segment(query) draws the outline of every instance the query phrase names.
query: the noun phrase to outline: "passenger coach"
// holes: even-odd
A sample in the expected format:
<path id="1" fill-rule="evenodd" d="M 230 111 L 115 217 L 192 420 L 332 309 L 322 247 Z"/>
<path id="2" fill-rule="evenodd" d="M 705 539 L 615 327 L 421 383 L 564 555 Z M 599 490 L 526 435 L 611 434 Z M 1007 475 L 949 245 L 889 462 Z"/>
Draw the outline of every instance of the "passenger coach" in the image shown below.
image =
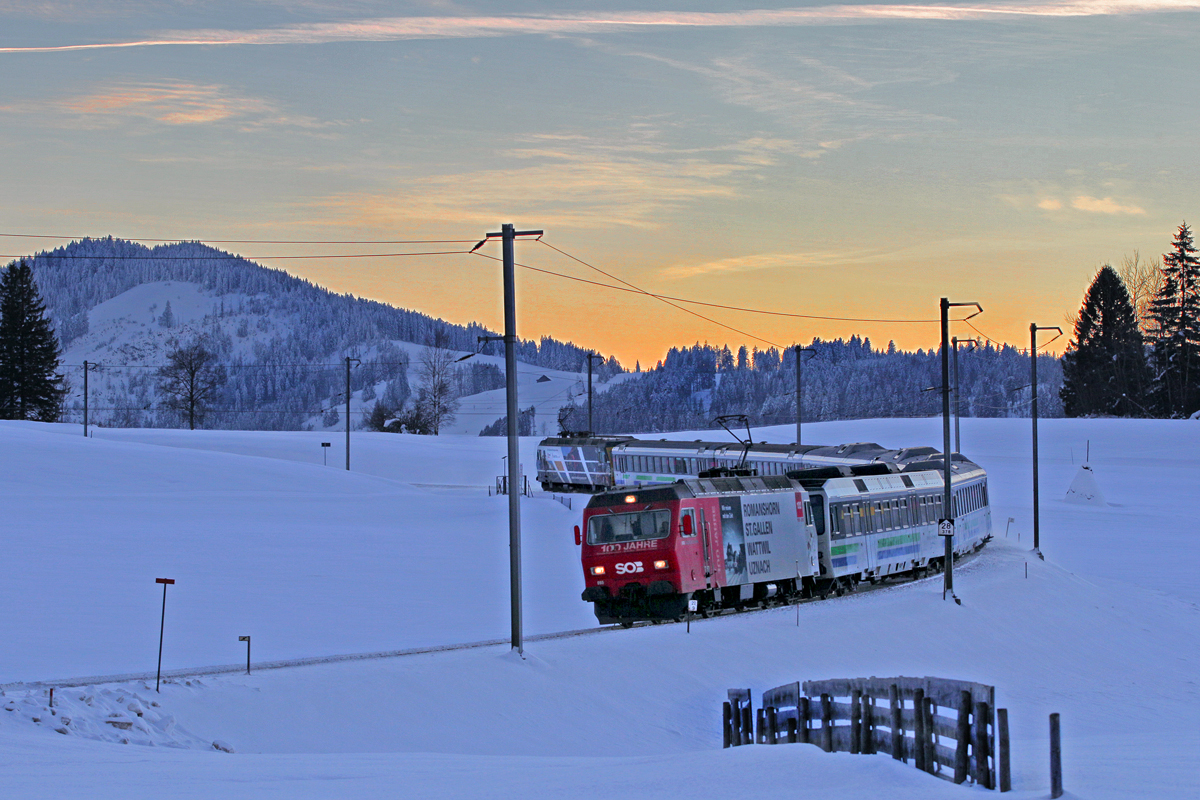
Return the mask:
<path id="1" fill-rule="evenodd" d="M 943 459 L 916 457 L 907 464 L 877 462 L 794 471 L 786 476 L 686 478 L 667 485 L 619 489 L 594 495 L 585 510 L 582 529 L 575 528 L 586 585 L 581 599 L 592 603 L 601 624 L 681 618 L 692 600 L 701 614 L 787 602 L 806 596 L 853 590 L 858 583 L 902 575 L 916 577 L 944 567 L 944 544 L 936 529 L 943 516 Z M 957 454 L 951 460 L 953 509 L 957 527 L 952 545 L 956 557 L 979 548 L 990 538 L 991 525 L 986 472 Z"/>

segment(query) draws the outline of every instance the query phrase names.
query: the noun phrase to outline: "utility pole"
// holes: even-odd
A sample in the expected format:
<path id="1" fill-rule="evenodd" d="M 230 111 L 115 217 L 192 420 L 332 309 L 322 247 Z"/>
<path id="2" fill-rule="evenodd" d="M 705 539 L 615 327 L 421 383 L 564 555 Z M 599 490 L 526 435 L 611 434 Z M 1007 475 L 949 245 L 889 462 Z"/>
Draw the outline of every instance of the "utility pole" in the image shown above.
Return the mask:
<path id="1" fill-rule="evenodd" d="M 960 383 L 958 363 L 958 347 L 960 343 L 969 343 L 973 346 L 978 346 L 978 340 L 973 338 L 960 340 L 956 337 L 952 337 L 953 367 L 954 417 L 954 434 L 955 452 L 961 453 L 961 444 L 959 423 L 961 415 L 960 394 Z"/>
<path id="2" fill-rule="evenodd" d="M 515 296 L 515 267 L 514 242 L 517 237 L 542 236 L 542 231 L 516 231 L 512 223 L 505 223 L 500 232 L 487 233 L 484 240 L 474 247 L 472 253 L 489 239 L 498 238 L 502 239 L 504 307 L 505 327 L 504 333 L 506 374 L 507 440 L 507 469 L 509 520 L 511 626 L 511 646 L 523 656 L 522 599 L 521 585 L 520 492 L 518 424 L 519 420 L 515 348 L 517 343 Z"/>
<path id="3" fill-rule="evenodd" d="M 796 356 L 796 445 L 802 444 L 802 354 L 806 352 L 816 354 L 815 349 L 802 347 L 798 345 L 795 346 Z"/>
<path id="4" fill-rule="evenodd" d="M 345 359 L 345 389 L 346 411 L 345 417 L 346 437 L 346 470 L 350 471 L 350 433 L 351 429 L 350 410 L 351 395 L 350 382 L 350 378 L 351 362 L 358 364 L 362 361 L 347 356 Z"/>
<path id="5" fill-rule="evenodd" d="M 948 595 L 960 603 L 953 590 L 953 542 L 955 522 L 952 487 L 953 455 L 951 448 L 950 407 L 949 309 L 953 307 L 972 306 L 978 310 L 964 319 L 969 319 L 983 311 L 982 306 L 975 302 L 953 303 L 943 297 L 940 302 L 942 394 L 943 438 L 943 516 L 939 523 L 939 533 L 944 539 L 944 581 L 943 600 Z"/>
<path id="6" fill-rule="evenodd" d="M 1037 331 L 1042 330 L 1056 330 L 1061 336 L 1062 330 L 1057 326 L 1039 326 L 1035 323 L 1030 323 L 1031 343 L 1031 407 L 1032 429 L 1032 464 L 1033 486 L 1033 549 L 1039 558 L 1044 560 L 1040 547 L 1039 473 L 1038 436 L 1037 422 L 1038 418 L 1037 403 L 1038 394 L 1037 371 Z"/>
<path id="7" fill-rule="evenodd" d="M 594 435 L 595 431 L 593 420 L 593 386 L 592 382 L 593 376 L 593 358 L 603 362 L 603 357 L 597 354 L 589 353 L 587 356 L 588 388 L 588 429 L 589 435 Z"/>
<path id="8" fill-rule="evenodd" d="M 84 402 L 83 411 L 83 425 L 85 439 L 88 435 L 88 379 L 89 363 L 86 359 L 83 363 L 84 376 L 83 377 L 83 398 Z"/>

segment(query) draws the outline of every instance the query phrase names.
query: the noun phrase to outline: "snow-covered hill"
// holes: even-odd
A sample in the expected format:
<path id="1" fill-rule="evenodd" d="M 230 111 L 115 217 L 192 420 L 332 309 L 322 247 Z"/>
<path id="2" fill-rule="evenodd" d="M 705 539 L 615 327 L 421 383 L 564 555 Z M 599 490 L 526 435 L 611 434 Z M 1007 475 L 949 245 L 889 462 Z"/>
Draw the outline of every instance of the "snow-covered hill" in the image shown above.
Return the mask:
<path id="1" fill-rule="evenodd" d="M 84 361 L 94 368 L 88 375 L 89 417 L 94 424 L 127 427 L 178 426 L 180 416 L 165 408 L 158 389 L 157 371 L 174 347 L 202 341 L 229 375 L 204 422 L 205 427 L 229 429 L 344 430 L 345 358 L 355 359 L 351 375 L 351 427 L 361 427 L 364 415 L 385 397 L 392 405 L 408 401 L 421 384 L 418 364 L 423 346 L 437 339 L 457 357 L 480 351 L 477 338 L 492 333 L 478 325 L 453 325 L 426 315 L 328 291 L 289 275 L 195 242 L 147 247 L 116 239 L 87 239 L 32 258 L 35 277 L 64 348 L 64 373 L 70 388 L 67 419 L 82 422 Z M 545 339 L 518 343 L 518 359 L 524 370 L 539 370 L 559 382 L 549 393 L 531 385 L 521 407 L 537 404 L 537 415 L 553 428 L 559 408 L 578 392 L 561 382 L 582 380 L 586 351 L 572 344 Z M 505 413 L 490 397 L 475 398 L 452 431 L 476 433 Z M 489 361 L 496 363 L 502 350 L 494 341 L 474 361 L 454 368 L 466 373 Z M 620 366 L 611 358 L 598 367 L 602 379 L 619 373 Z"/>
<path id="2" fill-rule="evenodd" d="M 1200 575 L 1194 565 L 1200 538 L 1190 500 L 1200 482 L 1200 427 L 1189 421 L 1046 421 L 1042 427 L 1042 562 L 1031 556 L 1027 421 L 963 420 L 964 449 L 989 470 L 997 540 L 955 573 L 963 607 L 943 603 L 937 578 L 789 609 L 673 625 L 530 643 L 523 661 L 503 647 L 171 681 L 159 695 L 143 680 L 58 690 L 52 715 L 44 687 L 10 681 L 154 671 L 163 576 L 178 580 L 168 591 L 164 669 L 237 663 L 246 653 L 238 635 L 252 634 L 255 661 L 504 638 L 508 630 L 506 501 L 486 493 L 501 464 L 502 439 L 354 433 L 352 471 L 321 464 L 320 434 L 105 429 L 85 440 L 76 426 L 0 423 L 0 497 L 6 521 L 0 624 L 0 755 L 7 787 L 19 796 L 325 798 L 377 795 L 473 797 L 699 797 L 725 790 L 804 797 L 960 798 L 967 792 L 880 756 L 826 755 L 808 746 L 719 750 L 719 703 L 728 687 L 768 688 L 786 681 L 875 674 L 930 674 L 993 683 L 1012 723 L 1015 797 L 1047 796 L 1046 714 L 1063 714 L 1065 776 L 1072 797 L 1187 797 L 1200 791 L 1194 765 L 1200 658 L 1190 644 L 1200 633 Z M 530 632 L 592 627 L 570 529 L 580 514 L 542 496 L 522 500 L 526 623 Z M 813 441 L 877 441 L 888 446 L 937 443 L 941 427 L 936 419 L 813 424 Z M 1093 470 L 1107 506 L 1063 502 L 1089 440 Z M 755 439 L 782 440 L 786 430 L 757 429 Z M 532 465 L 535 438 L 522 441 L 522 460 Z"/>

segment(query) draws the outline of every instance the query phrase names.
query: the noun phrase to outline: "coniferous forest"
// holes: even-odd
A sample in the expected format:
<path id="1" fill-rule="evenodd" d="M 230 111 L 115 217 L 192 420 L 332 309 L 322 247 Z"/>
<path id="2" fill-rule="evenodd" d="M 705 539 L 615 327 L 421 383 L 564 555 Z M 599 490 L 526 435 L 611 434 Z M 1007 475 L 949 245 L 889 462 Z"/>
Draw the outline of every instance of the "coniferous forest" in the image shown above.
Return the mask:
<path id="1" fill-rule="evenodd" d="M 197 242 L 147 246 L 111 238 L 82 240 L 27 259 L 61 349 L 89 333 L 89 310 L 145 282 L 178 281 L 196 284 L 216 299 L 201 334 L 216 363 L 227 371 L 205 426 L 285 429 L 303 427 L 316 410 L 331 421 L 339 409 L 323 407 L 344 388 L 341 360 L 352 357 L 351 390 L 397 414 L 417 401 L 422 382 L 401 344 L 438 342 L 448 350 L 479 351 L 477 336 L 495 335 L 478 324 L 455 325 L 418 312 L 334 292 Z M 1160 262 L 1127 261 L 1120 267 L 1103 266 L 1086 292 L 1063 359 L 1039 355 L 1039 415 L 1186 417 L 1200 409 L 1200 264 L 1189 225 L 1181 224 Z M 718 414 L 747 414 L 754 424 L 784 424 L 796 420 L 796 348 L 758 350 L 700 343 L 671 349 L 655 367 L 626 374 L 594 395 L 596 432 L 651 432 L 711 428 Z M 940 413 L 940 356 L 935 349 L 908 352 L 852 335 L 848 339 L 812 340 L 803 364 L 803 419 L 807 421 L 894 416 L 932 416 Z M 1029 358 L 1026 350 L 989 342 L 959 351 L 959 406 L 964 416 L 1027 416 L 1031 398 Z M 182 421 L 158 395 L 155 372 L 132 370 L 137 353 L 124 353 L 130 369 L 108 384 L 106 425 L 172 425 Z M 519 343 L 518 359 L 532 366 L 583 373 L 588 350 L 547 337 Z M 497 388 L 502 380 L 494 366 L 468 363 L 454 368 L 448 381 L 452 398 Z M 586 428 L 586 399 L 578 396 L 559 416 L 563 429 Z M 611 356 L 597 366 L 596 383 L 603 383 L 626 370 Z M 259 314 L 254 332 L 224 320 L 249 312 Z M 158 326 L 171 329 L 175 315 L 168 305 L 154 316 Z M 68 412 L 79 383 L 65 364 Z M 499 342 L 482 347 L 484 354 L 501 355 Z M 102 369 L 122 368 L 121 358 L 110 358 Z M 254 347 L 237 346 L 251 332 Z"/>
<path id="2" fill-rule="evenodd" d="M 1072 341 L 1063 358 L 1063 383 L 1060 396 L 1068 416 L 1118 416 L 1183 418 L 1200 414 L 1200 264 L 1190 228 L 1186 222 L 1180 225 L 1160 263 L 1142 264 L 1127 257 L 1119 270 L 1104 264 L 1087 291 L 1074 326 Z"/>

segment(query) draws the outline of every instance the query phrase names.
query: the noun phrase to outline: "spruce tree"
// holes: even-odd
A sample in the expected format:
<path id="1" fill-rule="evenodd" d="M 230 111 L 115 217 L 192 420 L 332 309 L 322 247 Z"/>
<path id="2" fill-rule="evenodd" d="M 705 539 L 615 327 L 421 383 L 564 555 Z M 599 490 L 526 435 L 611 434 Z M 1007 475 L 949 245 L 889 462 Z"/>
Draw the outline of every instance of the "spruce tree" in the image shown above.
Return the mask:
<path id="1" fill-rule="evenodd" d="M 1097 274 L 1087 292 L 1074 329 L 1074 340 L 1063 357 L 1063 383 L 1060 393 L 1066 416 L 1098 415 L 1141 416 L 1149 402 L 1145 395 L 1149 382 L 1149 373 L 1137 317 L 1125 285 L 1112 267 L 1106 264 Z"/>
<path id="2" fill-rule="evenodd" d="M 1163 283 L 1150 308 L 1152 322 L 1153 366 L 1155 374 L 1154 397 L 1159 411 L 1166 417 L 1186 417 L 1200 408 L 1200 289 L 1200 261 L 1197 257 L 1191 231 L 1185 221 L 1179 228 L 1172 242 L 1173 250 L 1163 256 Z"/>
<path id="3" fill-rule="evenodd" d="M 33 279 L 31 268 L 23 261 L 9 264 L 0 278 L 0 418 L 48 421 L 56 421 L 60 415 L 64 390 L 58 373 L 60 350 L 53 328 L 45 315 L 45 308 Z"/>

